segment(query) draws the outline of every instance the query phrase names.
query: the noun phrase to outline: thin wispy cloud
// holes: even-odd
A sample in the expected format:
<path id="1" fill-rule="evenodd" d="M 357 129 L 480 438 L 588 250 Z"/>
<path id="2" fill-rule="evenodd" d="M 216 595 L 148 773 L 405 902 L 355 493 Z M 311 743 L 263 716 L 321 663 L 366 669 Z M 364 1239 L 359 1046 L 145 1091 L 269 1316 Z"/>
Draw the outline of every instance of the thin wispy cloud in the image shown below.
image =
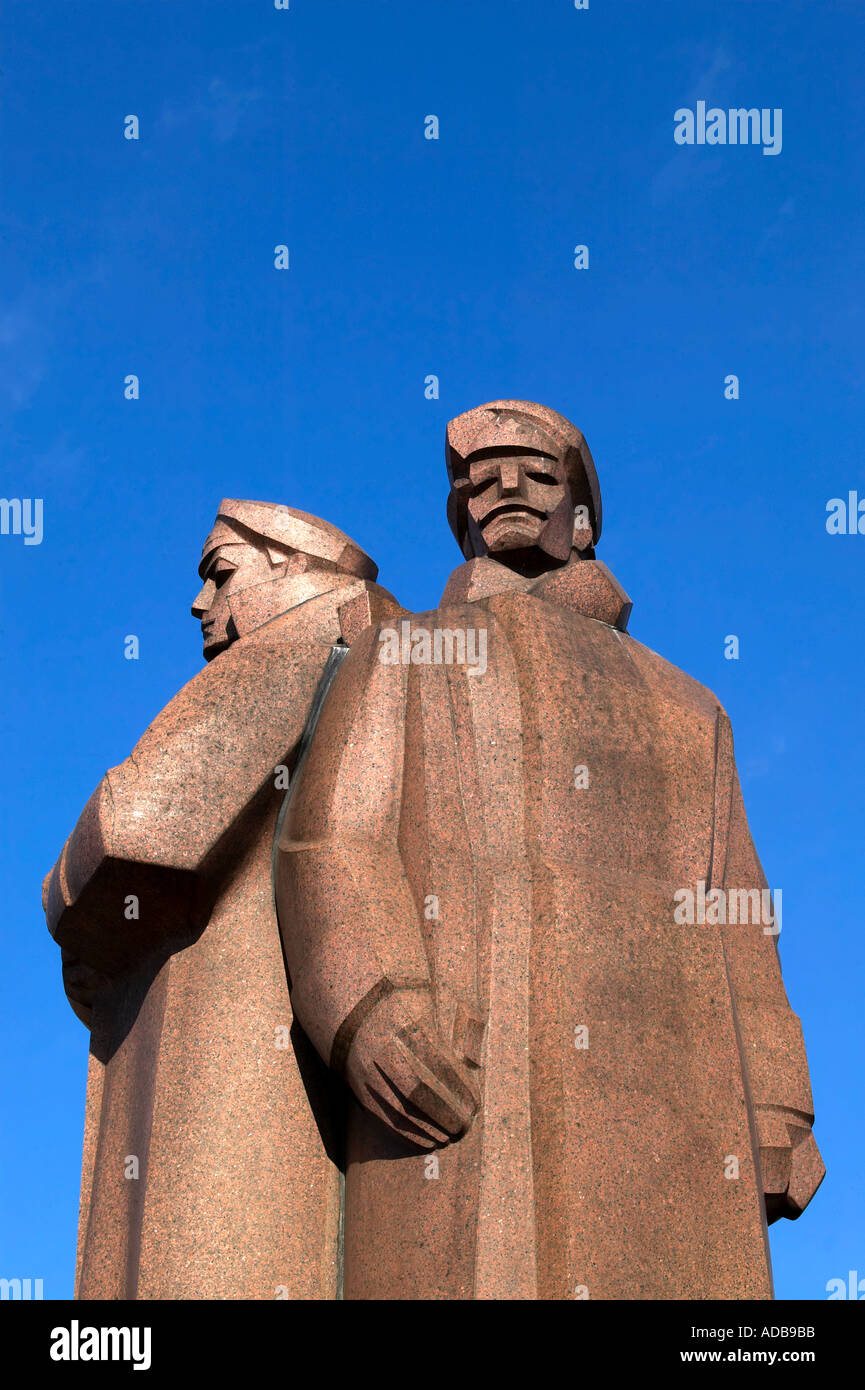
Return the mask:
<path id="1" fill-rule="evenodd" d="M 779 237 L 788 233 L 790 224 L 795 210 L 795 200 L 791 195 L 778 208 L 776 215 L 764 231 L 754 253 L 758 255 L 765 250 Z"/>
<path id="2" fill-rule="evenodd" d="M 654 205 L 662 205 L 685 189 L 700 184 L 723 182 L 728 175 L 727 169 L 716 162 L 711 162 L 700 158 L 700 152 L 693 148 L 673 147 L 673 114 L 676 109 L 683 106 L 694 106 L 697 100 L 712 98 L 721 84 L 721 79 L 734 67 L 734 61 L 727 47 L 722 42 L 708 56 L 702 47 L 695 51 L 692 67 L 695 76 L 682 92 L 672 97 L 669 111 L 664 117 L 671 148 L 670 158 L 657 170 L 650 183 L 650 198 Z"/>
<path id="3" fill-rule="evenodd" d="M 226 143 L 236 134 L 244 117 L 265 95 L 260 88 L 235 89 L 219 77 L 210 78 L 206 88 L 198 89 L 188 101 L 169 101 L 164 104 L 157 121 L 157 126 L 167 132 L 198 125 L 205 128 L 218 143 Z"/>
<path id="4" fill-rule="evenodd" d="M 22 297 L 15 305 L 0 312 L 0 404 L 18 409 L 28 403 L 45 375 L 47 350 L 43 320 L 38 310 L 37 296 Z"/>

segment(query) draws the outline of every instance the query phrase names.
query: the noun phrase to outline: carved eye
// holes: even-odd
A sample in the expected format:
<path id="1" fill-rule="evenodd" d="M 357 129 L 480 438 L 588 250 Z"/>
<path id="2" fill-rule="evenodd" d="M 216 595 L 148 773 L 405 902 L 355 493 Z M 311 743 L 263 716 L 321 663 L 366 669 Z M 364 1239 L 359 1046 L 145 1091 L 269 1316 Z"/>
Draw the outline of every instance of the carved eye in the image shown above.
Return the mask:
<path id="1" fill-rule="evenodd" d="M 216 562 L 210 573 L 210 577 L 217 589 L 221 588 L 226 581 L 235 570 L 235 566 L 225 561 L 221 560 Z"/>
<path id="2" fill-rule="evenodd" d="M 489 475 L 479 478 L 472 486 L 472 495 L 476 497 L 482 494 L 490 488 L 494 486 L 497 480 L 495 475 Z"/>
<path id="3" fill-rule="evenodd" d="M 557 481 L 555 477 L 547 473 L 535 471 L 528 471 L 524 474 L 527 480 L 549 486 L 557 486 Z"/>

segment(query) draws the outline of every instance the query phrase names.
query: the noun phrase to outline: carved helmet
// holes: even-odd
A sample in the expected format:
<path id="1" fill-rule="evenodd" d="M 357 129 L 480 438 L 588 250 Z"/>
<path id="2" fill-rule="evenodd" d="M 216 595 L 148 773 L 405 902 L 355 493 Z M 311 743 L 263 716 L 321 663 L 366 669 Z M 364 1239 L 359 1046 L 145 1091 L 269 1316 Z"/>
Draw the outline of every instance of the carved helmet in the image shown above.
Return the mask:
<path id="1" fill-rule="evenodd" d="M 255 539 L 330 562 L 337 571 L 374 581 L 379 569 L 372 559 L 343 532 L 331 524 L 314 516 L 281 504 L 248 500 L 222 499 L 215 523 L 204 544 L 199 572 L 204 577 L 207 556 L 220 545 Z"/>

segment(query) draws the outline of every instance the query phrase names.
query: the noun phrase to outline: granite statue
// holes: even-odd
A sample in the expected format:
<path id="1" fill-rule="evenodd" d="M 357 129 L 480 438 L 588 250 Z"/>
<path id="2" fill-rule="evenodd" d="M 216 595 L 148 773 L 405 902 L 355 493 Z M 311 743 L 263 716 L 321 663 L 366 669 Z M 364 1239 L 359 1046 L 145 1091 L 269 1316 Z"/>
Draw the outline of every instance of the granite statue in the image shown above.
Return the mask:
<path id="1" fill-rule="evenodd" d="M 745 816 L 729 720 L 715 695 L 627 634 L 632 602 L 596 554 L 603 519 L 597 472 L 584 435 L 560 414 L 529 401 L 501 400 L 467 411 L 447 426 L 448 518 L 465 560 L 450 576 L 437 609 L 373 623 L 356 641 L 336 674 L 280 827 L 276 901 L 297 1017 L 321 1058 L 350 1090 L 346 1145 L 343 1296 L 347 1299 L 763 1299 L 773 1296 L 766 1224 L 801 1214 L 822 1179 L 802 1031 L 783 987 L 773 915 L 745 910 L 770 898 Z M 690 924 L 679 910 L 687 892 L 702 893 L 715 910 Z"/>
<path id="2" fill-rule="evenodd" d="M 206 666 L 159 713 L 126 761 L 106 774 L 88 802 L 43 890 L 49 927 L 62 948 L 69 1001 L 91 1032 L 75 1296 L 85 1299 L 330 1299 L 338 1290 L 339 1145 L 328 1076 L 294 1023 L 270 883 L 275 823 L 319 684 L 332 660 L 374 618 L 396 609 L 396 601 L 375 583 L 377 567 L 346 535 L 324 521 L 281 505 L 225 499 L 204 545 L 193 615 L 201 621 Z"/>

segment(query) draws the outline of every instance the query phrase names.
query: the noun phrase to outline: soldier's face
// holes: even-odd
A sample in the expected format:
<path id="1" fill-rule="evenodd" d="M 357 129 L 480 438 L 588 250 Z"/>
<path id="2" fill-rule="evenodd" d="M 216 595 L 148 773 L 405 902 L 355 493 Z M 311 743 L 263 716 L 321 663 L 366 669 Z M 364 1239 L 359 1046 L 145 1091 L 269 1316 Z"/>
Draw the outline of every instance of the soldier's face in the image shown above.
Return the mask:
<path id="1" fill-rule="evenodd" d="M 208 555 L 203 585 L 192 606 L 191 612 L 201 623 L 205 659 L 209 661 L 241 635 L 236 629 L 231 610 L 231 599 L 233 594 L 252 585 L 259 585 L 274 579 L 273 567 L 266 550 L 258 550 L 254 546 L 240 542 L 220 545 Z"/>
<path id="2" fill-rule="evenodd" d="M 461 485 L 466 488 L 470 528 L 479 532 L 486 550 L 492 554 L 537 548 L 552 518 L 562 508 L 569 509 L 569 491 L 563 467 L 559 460 L 546 453 L 510 450 L 469 460 L 468 478 Z"/>

